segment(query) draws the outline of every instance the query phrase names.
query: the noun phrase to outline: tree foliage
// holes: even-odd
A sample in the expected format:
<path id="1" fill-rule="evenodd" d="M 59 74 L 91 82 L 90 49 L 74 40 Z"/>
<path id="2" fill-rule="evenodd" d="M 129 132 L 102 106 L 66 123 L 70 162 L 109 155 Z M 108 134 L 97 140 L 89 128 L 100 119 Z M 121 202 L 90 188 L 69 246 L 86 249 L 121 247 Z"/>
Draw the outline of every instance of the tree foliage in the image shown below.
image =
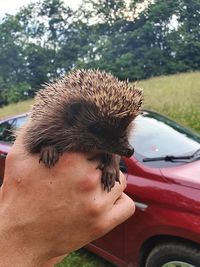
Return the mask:
<path id="1" fill-rule="evenodd" d="M 75 68 L 97 68 L 112 72 L 121 79 L 129 79 L 130 81 L 147 78 L 153 76 L 196 70 L 200 69 L 200 0 L 171 0 L 167 1 L 159 0 L 132 0 L 128 2 L 124 0 L 83 0 L 82 4 L 77 11 L 73 11 L 70 7 L 66 6 L 62 0 L 42 0 L 24 7 L 15 16 L 7 15 L 0 22 L 0 98 L 8 102 L 13 102 L 33 95 L 42 84 L 59 76 Z"/>

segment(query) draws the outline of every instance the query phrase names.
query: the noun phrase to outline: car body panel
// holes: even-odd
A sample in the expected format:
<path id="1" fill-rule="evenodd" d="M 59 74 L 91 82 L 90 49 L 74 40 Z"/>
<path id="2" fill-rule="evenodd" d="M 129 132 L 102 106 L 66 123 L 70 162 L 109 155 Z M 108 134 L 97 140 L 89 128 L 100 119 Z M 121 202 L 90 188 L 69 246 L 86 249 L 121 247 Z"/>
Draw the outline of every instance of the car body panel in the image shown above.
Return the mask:
<path id="1" fill-rule="evenodd" d="M 161 171 L 162 175 L 170 182 L 173 183 L 177 183 L 183 185 L 192 187 L 200 189 L 200 166 L 199 161 L 194 161 L 194 162 L 179 166 L 172 168 L 174 167 L 168 168 L 162 168 Z"/>
<path id="2" fill-rule="evenodd" d="M 3 153 L 7 154 L 9 152 L 11 145 L 10 143 L 6 142 L 1 142 L 0 145 L 0 151 Z"/>
<path id="3" fill-rule="evenodd" d="M 117 259 L 112 257 L 118 255 L 121 259 L 117 262 L 117 266 L 138 266 L 141 247 L 143 246 L 144 242 L 153 237 L 160 236 L 172 236 L 186 239 L 200 244 L 200 195 L 199 190 L 192 188 L 184 187 L 178 183 L 173 184 L 166 180 L 165 178 L 159 177 L 159 170 L 157 170 L 157 176 L 153 174 L 153 169 L 152 172 L 152 176 L 150 176 L 150 172 L 142 171 L 136 168 L 135 169 L 135 173 L 133 174 L 135 165 L 131 166 L 130 163 L 131 159 L 128 159 L 129 163 L 132 168 L 132 174 L 128 176 L 128 185 L 126 192 L 136 203 L 136 211 L 134 215 L 124 223 L 116 228 L 106 236 L 94 242 L 95 247 L 87 247 L 99 255 L 104 256 L 101 251 L 105 250 L 104 253 L 110 253 L 105 257 L 115 264 Z M 123 246 L 112 245 L 120 242 Z"/>

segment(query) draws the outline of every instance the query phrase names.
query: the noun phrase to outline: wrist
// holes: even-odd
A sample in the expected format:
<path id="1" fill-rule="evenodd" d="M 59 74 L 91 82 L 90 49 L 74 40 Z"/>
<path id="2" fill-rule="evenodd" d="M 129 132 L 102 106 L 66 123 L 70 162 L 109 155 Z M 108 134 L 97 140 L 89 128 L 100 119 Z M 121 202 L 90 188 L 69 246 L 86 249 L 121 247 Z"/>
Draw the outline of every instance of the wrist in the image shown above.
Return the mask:
<path id="1" fill-rule="evenodd" d="M 0 246 L 1 256 L 0 267 L 8 267 L 13 266 L 28 267 L 43 266 L 43 262 L 47 261 L 41 256 L 39 252 L 34 250 L 34 247 L 30 247 L 30 242 L 24 238 L 23 231 L 22 227 L 16 223 L 12 222 L 8 215 L 8 211 L 2 212 L 0 209 L 0 218 L 1 216 L 0 225 Z"/>

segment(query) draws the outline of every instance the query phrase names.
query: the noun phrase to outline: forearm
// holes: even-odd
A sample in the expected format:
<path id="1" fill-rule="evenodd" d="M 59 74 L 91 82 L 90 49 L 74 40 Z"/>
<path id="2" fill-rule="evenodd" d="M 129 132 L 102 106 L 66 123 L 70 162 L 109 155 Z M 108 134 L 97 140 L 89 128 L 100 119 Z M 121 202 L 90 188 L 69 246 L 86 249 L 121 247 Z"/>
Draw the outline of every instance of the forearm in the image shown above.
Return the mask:
<path id="1" fill-rule="evenodd" d="M 30 242 L 24 238 L 23 237 L 23 231 L 22 227 L 19 227 L 18 222 L 15 223 L 15 227 L 8 219 L 7 221 L 7 209 L 5 210 L 4 208 L 4 212 L 0 211 L 1 216 L 0 225 L 0 248 L 1 254 L 0 267 L 8 267 L 12 266 L 21 267 L 38 267 L 43 266 L 43 260 L 41 256 L 38 252 L 34 250 L 34 247 L 30 248 Z"/>

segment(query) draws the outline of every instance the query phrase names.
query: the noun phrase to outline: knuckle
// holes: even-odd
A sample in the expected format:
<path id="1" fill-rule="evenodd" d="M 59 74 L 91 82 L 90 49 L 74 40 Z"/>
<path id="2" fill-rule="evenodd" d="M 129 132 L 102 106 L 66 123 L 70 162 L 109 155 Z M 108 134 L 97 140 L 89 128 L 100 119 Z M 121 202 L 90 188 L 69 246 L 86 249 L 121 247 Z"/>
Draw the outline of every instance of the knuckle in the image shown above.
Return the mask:
<path id="1" fill-rule="evenodd" d="M 86 209 L 87 214 L 96 220 L 96 218 L 100 218 L 105 211 L 105 207 L 101 201 L 97 200 L 94 198 L 93 198 L 89 200 L 88 198 L 88 201 Z"/>
<path id="2" fill-rule="evenodd" d="M 98 173 L 97 172 L 93 173 L 95 172 L 91 173 L 89 173 L 85 175 L 84 179 L 79 183 L 79 187 L 81 191 L 86 191 L 86 192 L 95 190 L 100 182 L 100 177 Z"/>
<path id="3" fill-rule="evenodd" d="M 100 216 L 103 212 L 104 208 L 103 210 L 103 205 L 101 203 L 97 202 L 97 203 L 93 201 L 93 203 L 90 203 L 90 204 L 87 211 L 90 216 L 95 217 L 100 217 Z"/>
<path id="4" fill-rule="evenodd" d="M 78 189 L 82 192 L 86 192 L 90 191 L 93 187 L 93 181 L 88 179 L 84 179 L 84 180 L 79 182 L 79 186 Z"/>

